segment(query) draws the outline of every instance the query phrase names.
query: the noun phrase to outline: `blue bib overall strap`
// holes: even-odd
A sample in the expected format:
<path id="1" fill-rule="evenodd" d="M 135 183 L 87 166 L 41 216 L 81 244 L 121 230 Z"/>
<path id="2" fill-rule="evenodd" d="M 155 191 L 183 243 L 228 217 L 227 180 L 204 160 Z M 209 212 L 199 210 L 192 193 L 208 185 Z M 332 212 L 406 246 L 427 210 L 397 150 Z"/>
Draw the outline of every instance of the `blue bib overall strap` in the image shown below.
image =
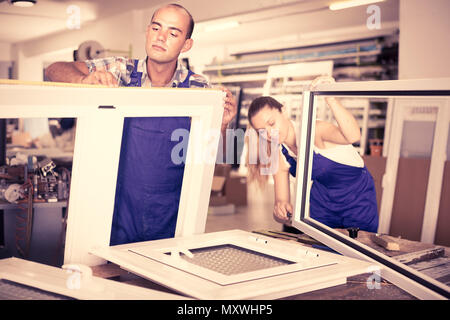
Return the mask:
<path id="1" fill-rule="evenodd" d="M 188 70 L 188 74 L 184 81 L 180 83 L 178 83 L 177 88 L 189 88 L 190 86 L 190 79 L 191 77 L 194 73 L 190 70 Z"/>
<path id="2" fill-rule="evenodd" d="M 139 60 L 135 58 L 134 63 L 134 67 L 130 75 L 130 81 L 128 85 L 126 86 L 131 87 L 141 87 L 142 73 L 137 71 L 138 69 L 138 64 Z"/>
<path id="3" fill-rule="evenodd" d="M 142 85 L 142 78 L 143 72 L 138 72 L 138 66 L 139 60 L 135 58 L 134 63 L 134 67 L 130 75 L 130 81 L 127 86 L 130 87 L 141 87 Z M 190 86 L 190 79 L 191 77 L 194 73 L 190 70 L 188 70 L 188 74 L 184 80 L 183 82 L 178 83 L 178 84 L 174 82 L 171 87 L 184 88 L 189 88 Z M 199 83 L 194 80 L 193 83 Z"/>
<path id="4" fill-rule="evenodd" d="M 171 141 L 172 132 L 177 129 L 190 129 L 190 117 L 137 117 L 135 118 L 125 118 L 119 167 L 110 244 L 115 245 L 140 241 L 146 241 L 174 237 L 184 169 L 184 163 L 176 164 L 171 158 L 172 149 L 181 141 Z M 134 62 L 135 67 L 131 75 L 131 80 L 128 86 L 141 86 L 142 73 L 137 71 L 137 61 Z M 183 82 L 175 83 L 178 88 L 186 88 L 190 86 L 189 79 L 193 73 L 190 70 Z"/>
<path id="5" fill-rule="evenodd" d="M 282 153 L 285 157 L 290 166 L 289 171 L 289 172 L 294 178 L 296 175 L 296 170 L 297 162 L 295 158 L 290 155 L 286 147 L 282 144 L 281 145 L 282 149 Z"/>

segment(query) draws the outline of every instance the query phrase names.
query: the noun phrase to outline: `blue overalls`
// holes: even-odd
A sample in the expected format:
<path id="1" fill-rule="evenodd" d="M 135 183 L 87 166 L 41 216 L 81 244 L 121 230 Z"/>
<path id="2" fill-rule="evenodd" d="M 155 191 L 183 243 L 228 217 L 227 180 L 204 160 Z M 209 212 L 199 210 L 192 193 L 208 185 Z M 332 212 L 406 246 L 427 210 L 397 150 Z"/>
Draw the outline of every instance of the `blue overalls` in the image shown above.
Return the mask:
<path id="1" fill-rule="evenodd" d="M 173 237 L 175 232 L 184 168 L 184 163 L 175 165 L 171 159 L 172 148 L 180 142 L 171 140 L 171 134 L 176 129 L 182 128 L 188 130 L 190 129 L 190 117 L 137 117 L 125 119 L 123 133 L 117 183 L 110 244 L 114 245 Z M 127 86 L 141 87 L 142 72 L 137 72 L 137 66 L 138 60 L 135 60 L 130 82 Z M 189 88 L 189 79 L 193 73 L 190 70 L 185 80 L 177 85 L 178 88 Z"/>
<path id="2" fill-rule="evenodd" d="M 373 232 L 377 232 L 378 226 L 378 214 L 375 185 L 372 177 L 366 166 L 361 168 L 343 164 L 334 161 L 314 151 L 313 155 L 312 178 L 313 182 L 310 193 L 310 217 L 332 228 L 339 228 L 358 227 L 362 230 Z M 296 177 L 296 159 L 289 154 L 287 149 L 282 144 L 282 153 L 290 165 L 289 172 L 292 176 Z"/>

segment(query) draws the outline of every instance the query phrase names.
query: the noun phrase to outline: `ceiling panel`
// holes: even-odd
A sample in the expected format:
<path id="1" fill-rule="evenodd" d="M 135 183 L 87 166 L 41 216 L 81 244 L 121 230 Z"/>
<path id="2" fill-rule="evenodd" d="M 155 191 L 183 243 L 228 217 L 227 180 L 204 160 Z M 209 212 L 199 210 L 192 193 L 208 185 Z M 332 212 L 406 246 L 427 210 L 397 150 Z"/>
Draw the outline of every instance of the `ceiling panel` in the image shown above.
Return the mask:
<path id="1" fill-rule="evenodd" d="M 8 0 L 0 0 L 0 42 L 13 43 L 21 42 L 45 36 L 50 34 L 67 30 L 67 21 L 74 14 L 67 11 L 72 4 L 80 8 L 80 13 L 81 24 L 91 21 L 132 10 L 142 10 L 151 9 L 171 1 L 157 0 L 76 0 L 38 0 L 35 6 L 28 8 L 20 8 L 10 5 Z M 321 2 L 323 0 L 256 0 L 252 1 L 232 0 L 225 1 L 219 0 L 182 0 L 174 1 L 183 5 L 190 10 L 197 22 L 239 14 L 243 14 L 269 8 L 288 6 L 296 3 Z M 151 15 L 152 11 L 145 13 Z"/>

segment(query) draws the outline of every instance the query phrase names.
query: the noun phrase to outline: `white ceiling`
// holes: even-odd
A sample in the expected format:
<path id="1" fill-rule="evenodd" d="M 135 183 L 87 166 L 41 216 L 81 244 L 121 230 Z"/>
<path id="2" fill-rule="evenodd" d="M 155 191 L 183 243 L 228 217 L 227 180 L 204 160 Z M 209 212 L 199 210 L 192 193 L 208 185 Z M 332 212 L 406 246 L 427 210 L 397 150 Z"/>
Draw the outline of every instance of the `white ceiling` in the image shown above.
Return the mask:
<path id="1" fill-rule="evenodd" d="M 27 8 L 16 7 L 10 4 L 8 0 L 3 0 L 0 3 L 0 42 L 13 43 L 21 42 L 45 36 L 54 33 L 63 31 L 67 29 L 67 22 L 74 13 L 69 11 L 71 5 L 77 5 L 80 9 L 80 19 L 82 24 L 99 19 L 128 10 L 141 9 L 151 6 L 156 6 L 165 1 L 161 0 L 77 0 L 73 1 L 69 0 L 38 0 L 35 6 Z"/>
<path id="2" fill-rule="evenodd" d="M 371 14 L 367 12 L 367 5 L 336 11 L 332 11 L 328 9 L 329 0 L 314 0 L 286 4 L 268 9 L 261 9 L 257 11 L 239 14 L 221 19 L 217 19 L 212 22 L 203 22 L 196 25 L 193 37 L 196 44 L 192 51 L 204 50 L 216 46 L 222 47 L 224 56 L 263 50 L 305 46 L 313 44 L 338 42 L 357 38 L 372 37 L 395 33 L 399 24 L 399 0 L 387 0 L 378 4 L 381 14 L 380 30 L 368 29 L 367 21 Z M 239 27 L 215 32 L 205 32 L 204 26 L 210 23 L 217 23 L 218 20 L 225 21 L 235 20 L 240 23 Z"/>
<path id="3" fill-rule="evenodd" d="M 82 25 L 109 16 L 131 10 L 142 10 L 154 8 L 166 3 L 177 2 L 183 5 L 191 11 L 197 23 L 195 37 L 201 42 L 213 43 L 219 39 L 222 43 L 232 40 L 236 41 L 261 40 L 268 37 L 274 37 L 287 34 L 292 30 L 301 30 L 305 32 L 318 31 L 363 24 L 367 16 L 364 7 L 350 9 L 339 12 L 332 12 L 326 8 L 334 0 L 226 0 L 181 0 L 177 1 L 147 0 L 37 0 L 37 4 L 30 8 L 20 8 L 10 5 L 7 0 L 0 0 L 0 43 L 15 43 L 27 41 L 67 30 L 67 22 L 71 14 L 67 9 L 72 5 L 78 6 L 81 12 L 80 16 Z M 242 24 L 239 28 L 220 32 L 220 38 L 217 33 L 202 32 L 205 25 L 212 19 L 228 21 L 232 15 Z M 398 0 L 388 0 L 382 5 L 382 17 L 390 21 L 398 19 Z"/>
<path id="4" fill-rule="evenodd" d="M 28 8 L 21 8 L 11 5 L 8 0 L 0 0 L 0 42 L 9 43 L 16 43 L 31 40 L 51 34 L 67 30 L 67 21 L 74 14 L 66 10 L 72 5 L 76 5 L 80 10 L 81 25 L 126 11 L 154 8 L 166 3 L 177 2 L 186 6 L 191 12 L 197 22 L 241 13 L 245 13 L 264 8 L 270 8 L 292 3 L 299 3 L 318 0 L 254 0 L 250 1 L 232 0 L 225 1 L 219 0 L 181 0 L 177 1 L 157 0 L 55 0 L 38 0 L 35 6 Z"/>

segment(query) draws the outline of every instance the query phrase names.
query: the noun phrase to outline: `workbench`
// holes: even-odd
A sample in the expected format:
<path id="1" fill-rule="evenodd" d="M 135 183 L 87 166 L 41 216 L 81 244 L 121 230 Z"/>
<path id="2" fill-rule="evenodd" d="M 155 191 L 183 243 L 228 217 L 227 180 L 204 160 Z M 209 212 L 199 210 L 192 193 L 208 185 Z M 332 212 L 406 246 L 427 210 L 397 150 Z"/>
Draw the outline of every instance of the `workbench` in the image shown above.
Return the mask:
<path id="1" fill-rule="evenodd" d="M 281 300 L 415 300 L 415 297 L 384 279 L 375 272 L 362 274 L 347 278 L 347 283 L 340 285 L 284 298 Z M 400 244 L 400 251 L 390 251 L 375 243 L 371 239 L 375 234 L 363 231 L 359 231 L 356 239 L 365 244 L 389 256 L 393 257 L 415 269 L 420 271 L 448 285 L 450 284 L 450 248 L 397 238 L 396 242 Z M 94 275 L 105 278 L 170 293 L 177 293 L 172 290 L 123 270 L 115 264 L 109 263 L 108 264 L 92 267 Z M 332 250 L 306 235 L 267 230 L 259 230 L 255 233 L 296 242 L 303 245 L 325 250 Z M 371 279 L 379 284 L 368 285 L 368 281 L 372 284 Z M 346 234 L 348 230 L 338 230 Z"/>
<path id="2" fill-rule="evenodd" d="M 450 248 L 446 247 L 433 245 L 405 239 L 396 238 L 396 242 L 400 245 L 400 250 L 396 251 L 387 250 L 381 246 L 373 242 L 372 238 L 376 235 L 375 234 L 363 231 L 359 231 L 356 239 L 366 245 L 415 269 L 420 271 L 445 284 L 450 286 L 450 257 L 449 259 Z M 403 290 L 383 279 L 381 274 L 379 289 L 375 288 L 369 290 L 367 281 L 373 274 L 368 273 L 348 278 L 346 284 L 291 297 L 285 299 L 321 299 L 338 300 L 342 299 L 355 300 L 410 300 L 416 298 Z M 346 234 L 347 230 L 339 230 Z"/>

